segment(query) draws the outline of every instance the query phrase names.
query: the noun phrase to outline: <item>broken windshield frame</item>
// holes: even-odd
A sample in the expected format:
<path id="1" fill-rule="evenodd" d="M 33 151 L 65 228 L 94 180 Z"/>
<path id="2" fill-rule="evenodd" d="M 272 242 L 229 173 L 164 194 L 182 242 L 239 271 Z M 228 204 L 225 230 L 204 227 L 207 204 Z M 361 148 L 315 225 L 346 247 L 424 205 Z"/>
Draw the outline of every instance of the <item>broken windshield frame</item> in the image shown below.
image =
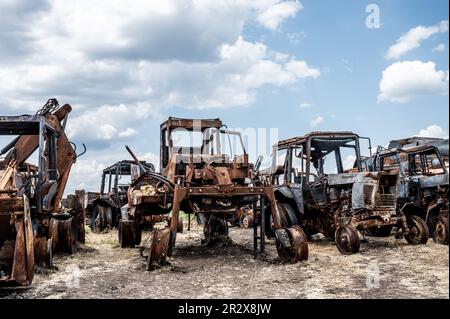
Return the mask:
<path id="1" fill-rule="evenodd" d="M 286 147 L 278 148 L 278 144 L 274 145 L 271 157 L 271 165 L 270 174 L 274 183 L 278 180 L 277 175 L 284 174 L 283 183 L 307 184 L 322 176 L 330 174 L 330 172 L 325 170 L 326 164 L 332 163 L 337 173 L 344 173 L 349 170 L 344 170 L 343 161 L 341 154 L 341 150 L 352 149 L 354 153 L 355 169 L 362 172 L 359 140 L 359 136 L 353 135 L 340 137 L 316 136 L 310 137 L 298 144 L 290 145 Z M 279 156 L 284 150 L 286 153 L 283 163 L 280 163 Z M 334 153 L 334 161 L 325 163 L 325 158 L 333 157 Z M 316 171 L 312 173 L 311 163 Z M 300 164 L 295 166 L 295 160 Z"/>
<path id="2" fill-rule="evenodd" d="M 223 154 L 222 149 L 223 143 L 227 143 L 231 154 L 228 155 L 232 156 L 238 154 L 238 146 L 240 146 L 242 150 L 242 154 L 246 154 L 246 150 L 243 141 L 242 136 L 240 132 L 226 129 L 212 128 L 203 129 L 203 132 L 177 128 L 171 131 L 172 140 L 172 151 L 175 153 L 186 153 L 187 149 L 189 154 L 219 155 Z M 236 136 L 238 145 L 235 148 L 231 142 L 231 136 Z"/>

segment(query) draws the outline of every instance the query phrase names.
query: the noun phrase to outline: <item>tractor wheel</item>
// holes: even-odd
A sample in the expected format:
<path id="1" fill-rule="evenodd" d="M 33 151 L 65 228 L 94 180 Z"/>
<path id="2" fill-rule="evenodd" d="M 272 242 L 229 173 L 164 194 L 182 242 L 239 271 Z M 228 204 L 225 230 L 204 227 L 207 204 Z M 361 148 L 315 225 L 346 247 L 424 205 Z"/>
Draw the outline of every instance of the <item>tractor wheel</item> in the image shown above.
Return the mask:
<path id="1" fill-rule="evenodd" d="M 428 227 L 423 219 L 415 215 L 414 215 L 407 217 L 407 223 L 409 230 L 409 234 L 405 235 L 405 238 L 407 242 L 411 245 L 413 245 L 426 244 L 428 240 L 429 236 L 429 232 Z"/>
<path id="2" fill-rule="evenodd" d="M 66 220 L 58 220 L 58 236 L 60 251 L 66 252 L 70 254 L 76 253 L 77 249 L 77 243 L 78 239 L 77 232 L 76 220 L 72 217 Z"/>
<path id="3" fill-rule="evenodd" d="M 96 205 L 92 213 L 91 221 L 91 225 L 90 225 L 93 232 L 99 232 L 103 230 L 105 226 L 105 223 L 103 219 L 103 215 L 101 213 L 101 207 L 98 205 Z"/>
<path id="4" fill-rule="evenodd" d="M 208 243 L 214 241 L 217 237 L 225 235 L 227 235 L 228 231 L 228 226 L 226 220 L 220 218 L 213 215 L 211 215 L 207 220 L 205 223 L 204 227 L 204 231 L 205 241 Z"/>
<path id="5" fill-rule="evenodd" d="M 288 203 L 282 203 L 282 207 L 283 207 L 287 222 L 289 227 L 292 226 L 297 225 L 299 224 L 298 219 L 294 210 L 290 204 Z"/>
<path id="6" fill-rule="evenodd" d="M 240 224 L 241 227 L 247 229 L 253 226 L 253 216 L 251 215 L 246 215 L 242 217 L 242 220 Z"/>
<path id="7" fill-rule="evenodd" d="M 274 224 L 270 205 L 268 205 L 265 212 L 265 233 L 268 238 L 275 238 Z M 281 223 L 281 227 L 288 227 L 289 225 L 287 214 L 283 206 L 280 202 L 277 201 L 277 207 L 280 214 Z"/>
<path id="8" fill-rule="evenodd" d="M 444 217 L 440 217 L 436 224 L 434 232 L 433 239 L 436 243 L 445 245 L 449 243 L 449 229 L 448 218 Z"/>
<path id="9" fill-rule="evenodd" d="M 134 220 L 121 220 L 119 224 L 119 226 L 118 233 L 120 246 L 123 248 L 134 248 L 136 244 L 137 238 L 136 234 L 137 236 L 136 224 Z"/>
<path id="10" fill-rule="evenodd" d="M 360 241 L 358 233 L 356 229 L 352 226 L 348 225 L 345 225 L 338 228 L 335 233 L 335 242 L 337 247 L 341 254 L 348 255 L 359 252 L 360 247 Z"/>
<path id="11" fill-rule="evenodd" d="M 34 239 L 34 258 L 35 264 L 40 266 L 44 266 L 48 268 L 52 268 L 53 264 L 53 260 L 52 259 L 53 255 L 52 238 L 48 239 L 44 236 L 37 235 Z"/>
<path id="12" fill-rule="evenodd" d="M 164 229 L 160 230 L 156 229 L 151 233 L 152 241 L 150 247 L 150 253 L 147 259 L 147 270 L 151 271 L 154 270 L 158 267 L 166 264 L 166 259 L 168 255 L 169 242 L 170 236 L 170 229 Z"/>
<path id="13" fill-rule="evenodd" d="M 112 229 L 114 225 L 114 222 L 112 209 L 109 205 L 108 207 L 104 208 L 104 212 L 106 221 L 105 229 L 106 228 L 108 227 Z"/>
<path id="14" fill-rule="evenodd" d="M 47 240 L 47 246 L 45 260 L 46 266 L 49 268 L 53 268 L 53 246 L 52 239 L 50 238 L 48 239 Z"/>
<path id="15" fill-rule="evenodd" d="M 277 231 L 278 237 L 276 242 L 276 246 L 278 254 L 280 260 L 286 263 L 295 263 L 299 261 L 307 260 L 309 252 L 308 249 L 307 237 L 301 227 L 297 225 Z M 289 244 L 283 243 L 289 241 Z M 280 236 L 285 237 L 280 239 Z"/>

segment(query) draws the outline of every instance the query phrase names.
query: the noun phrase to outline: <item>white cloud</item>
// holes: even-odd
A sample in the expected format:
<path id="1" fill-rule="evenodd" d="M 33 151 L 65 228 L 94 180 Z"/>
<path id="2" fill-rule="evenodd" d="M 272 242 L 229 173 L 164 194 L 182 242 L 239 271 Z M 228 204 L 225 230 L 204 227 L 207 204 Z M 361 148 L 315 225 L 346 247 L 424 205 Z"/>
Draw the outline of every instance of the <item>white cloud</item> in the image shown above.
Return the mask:
<path id="1" fill-rule="evenodd" d="M 313 104 L 308 102 L 303 102 L 300 104 L 300 108 L 309 108 L 313 106 Z"/>
<path id="2" fill-rule="evenodd" d="M 123 138 L 132 137 L 137 135 L 138 133 L 135 129 L 131 128 L 127 128 L 126 130 L 122 131 L 118 134 L 118 137 Z"/>
<path id="3" fill-rule="evenodd" d="M 222 0 L 214 1 L 196 0 L 178 1 L 174 0 L 160 1 L 135 0 L 125 5 L 119 0 L 77 1 L 45 0 L 27 1 L 0 1 L 0 86 L 2 90 L 0 105 L 1 112 L 15 114 L 32 113 L 51 97 L 57 97 L 61 103 L 70 103 L 73 108 L 67 127 L 68 136 L 78 143 L 87 143 L 88 152 L 82 160 L 90 160 L 94 167 L 112 162 L 112 158 L 99 163 L 101 156 L 119 144 L 118 153 L 123 154 L 123 144 L 138 134 L 145 139 L 144 125 L 150 121 L 157 123 L 173 107 L 192 109 L 236 107 L 250 105 L 255 99 L 259 90 L 266 86 L 283 87 L 294 85 L 303 79 L 314 79 L 320 75 L 320 70 L 286 52 L 278 52 L 257 41 L 249 41 L 242 36 L 246 24 L 256 25 L 263 31 L 276 29 L 301 9 L 299 1 L 263 0 L 259 1 L 241 0 Z M 147 145 L 136 145 L 136 153 Z"/>
<path id="4" fill-rule="evenodd" d="M 273 5 L 269 7 L 261 13 L 258 17 L 258 21 L 267 28 L 272 30 L 276 30 L 279 26 L 286 18 L 295 16 L 299 10 L 301 10 L 303 7 L 300 2 L 296 0 L 297 1 L 283 1 L 279 3 Z"/>
<path id="5" fill-rule="evenodd" d="M 382 78 L 379 85 L 379 89 L 378 102 L 385 101 L 400 103 L 408 102 L 418 96 L 435 94 L 448 95 L 449 79 L 449 71 L 436 70 L 436 66 L 434 62 L 411 61 L 395 62 L 385 69 L 382 74 Z"/>
<path id="6" fill-rule="evenodd" d="M 419 47 L 422 41 L 427 39 L 433 35 L 439 33 L 444 33 L 448 31 L 449 24 L 447 20 L 439 22 L 441 23 L 428 27 L 420 25 L 411 29 L 405 34 L 400 37 L 395 44 L 390 47 L 387 52 L 385 57 L 388 59 L 399 59 L 403 55 L 412 50 Z"/>
<path id="7" fill-rule="evenodd" d="M 137 135 L 139 133 L 132 127 L 141 121 L 158 118 L 158 109 L 147 103 L 138 103 L 135 105 L 126 105 L 122 104 L 116 105 L 106 105 L 96 108 L 88 109 L 79 113 L 78 116 L 72 118 L 68 121 L 67 128 L 67 134 L 69 138 L 89 143 L 94 143 L 96 148 L 104 148 L 115 141 L 120 140 L 125 140 Z"/>
<path id="8" fill-rule="evenodd" d="M 443 130 L 440 126 L 433 124 L 424 129 L 421 129 L 419 132 L 416 136 L 426 137 L 439 138 L 448 138 L 448 133 Z"/>
<path id="9" fill-rule="evenodd" d="M 445 50 L 445 44 L 441 43 L 439 44 L 431 50 L 433 51 L 431 52 L 441 52 Z"/>
<path id="10" fill-rule="evenodd" d="M 66 98 L 80 107 L 89 108 L 95 106 L 123 104 L 127 106 L 146 102 L 152 105 L 192 107 L 221 107 L 245 105 L 252 102 L 258 88 L 266 84 L 278 86 L 290 85 L 302 78 L 319 76 L 320 71 L 287 54 L 270 50 L 262 43 L 245 41 L 241 36 L 244 24 L 267 12 L 280 12 L 280 8 L 298 8 L 302 5 L 297 1 L 266 0 L 257 2 L 226 0 L 214 2 L 192 0 L 187 2 L 169 1 L 162 2 L 135 1 L 124 7 L 121 1 L 58 1 L 52 0 L 48 6 L 41 5 L 46 10 L 45 14 L 30 16 L 28 21 L 22 23 L 27 45 L 29 54 L 23 55 L 21 63 L 14 65 L 0 65 L 0 85 L 3 91 L 0 104 L 8 108 L 33 110 L 36 104 L 53 95 Z M 291 15 L 276 15 L 278 24 Z M 6 45 L 0 50 L 7 53 L 10 47 Z M 272 77 L 267 79 L 257 79 L 259 75 Z"/>
<path id="11" fill-rule="evenodd" d="M 315 118 L 310 121 L 310 125 L 311 127 L 315 127 L 324 122 L 324 118 L 320 115 L 317 115 Z"/>
<path id="12" fill-rule="evenodd" d="M 318 69 L 309 67 L 306 62 L 302 61 L 292 60 L 286 64 L 285 69 L 293 73 L 295 77 L 300 78 L 305 78 L 309 77 L 316 78 L 320 76 L 320 72 Z"/>

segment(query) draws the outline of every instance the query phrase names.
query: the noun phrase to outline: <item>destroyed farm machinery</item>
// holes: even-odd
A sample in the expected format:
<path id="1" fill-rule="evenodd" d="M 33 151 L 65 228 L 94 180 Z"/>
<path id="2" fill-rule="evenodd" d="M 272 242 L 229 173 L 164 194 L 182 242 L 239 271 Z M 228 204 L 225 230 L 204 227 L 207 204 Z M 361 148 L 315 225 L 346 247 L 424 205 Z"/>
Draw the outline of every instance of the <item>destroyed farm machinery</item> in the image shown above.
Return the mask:
<path id="1" fill-rule="evenodd" d="M 288 228 L 282 224 L 272 187 L 263 183 L 257 178 L 255 173 L 258 167 L 249 163 L 240 133 L 226 129 L 219 119 L 194 120 L 190 119 L 170 118 L 160 126 L 160 173 L 142 168 L 143 174 L 132 182 L 128 190 L 128 212 L 120 222 L 119 233 L 121 247 L 135 247 L 141 240 L 141 226 L 146 216 L 170 214 L 172 220 L 179 220 L 181 211 L 201 217 L 204 221 L 204 242 L 211 242 L 219 237 L 228 235 L 228 227 L 227 220 L 231 218 L 239 208 L 247 204 L 253 205 L 255 211 L 270 204 L 273 224 L 272 229 L 277 235 L 277 248 L 280 258 L 291 263 L 308 258 L 308 247 L 305 235 L 298 225 Z M 167 256 L 171 256 L 176 241 L 177 223 L 170 223 L 170 228 L 156 229 L 151 233 L 152 240 L 148 248 L 141 253 L 146 254 L 148 270 L 152 270 L 157 266 L 165 263 Z M 264 218 L 260 218 L 259 236 L 256 222 L 254 225 L 254 245 L 255 251 L 260 240 L 260 249 L 264 251 Z M 233 152 L 232 139 L 236 141 L 242 153 Z"/>
<path id="2" fill-rule="evenodd" d="M 79 211 L 62 212 L 60 203 L 72 165 L 77 157 L 74 147 L 67 138 L 64 130 L 71 107 L 67 104 L 61 107 L 55 99 L 51 99 L 36 115 L 8 116 L 0 116 L 0 135 L 16 136 L 0 153 L 6 155 L 0 162 L 0 285 L 31 285 L 35 265 L 52 266 L 52 253 L 57 252 L 74 253 L 79 239 L 78 234 L 83 234 L 84 224 L 76 221 L 84 221 L 84 216 L 78 216 Z M 37 149 L 37 166 L 25 163 Z"/>
<path id="3" fill-rule="evenodd" d="M 379 146 L 375 155 L 366 162 L 370 170 L 383 170 L 392 172 L 399 175 L 397 186 L 397 206 L 408 216 L 415 216 L 421 220 L 424 220 L 430 233 L 430 237 L 436 242 L 442 244 L 448 244 L 448 218 L 449 206 L 448 199 L 449 185 L 448 168 L 439 148 L 433 145 L 422 145 L 418 146 L 397 147 L 389 149 L 385 149 Z M 376 230 L 373 235 L 384 236 L 390 234 L 392 227 L 387 226 Z M 421 240 L 425 244 L 428 238 L 424 236 Z"/>
<path id="4" fill-rule="evenodd" d="M 360 150 L 360 140 L 365 139 L 370 141 L 351 132 L 313 132 L 303 136 L 280 141 L 274 147 L 272 166 L 263 172 L 273 185 L 279 209 L 286 218 L 286 223 L 300 225 L 309 236 L 319 233 L 334 240 L 339 251 L 344 254 L 359 252 L 360 243 L 359 232 L 363 234 L 368 230 L 397 226 L 407 241 L 412 244 L 423 243 L 423 237 L 427 236 L 427 227 L 423 220 L 416 216 L 407 217 L 396 205 L 396 196 L 397 174 L 384 171 L 365 172 Z M 345 169 L 344 159 L 355 165 Z M 271 224 L 268 218 L 266 225 Z"/>

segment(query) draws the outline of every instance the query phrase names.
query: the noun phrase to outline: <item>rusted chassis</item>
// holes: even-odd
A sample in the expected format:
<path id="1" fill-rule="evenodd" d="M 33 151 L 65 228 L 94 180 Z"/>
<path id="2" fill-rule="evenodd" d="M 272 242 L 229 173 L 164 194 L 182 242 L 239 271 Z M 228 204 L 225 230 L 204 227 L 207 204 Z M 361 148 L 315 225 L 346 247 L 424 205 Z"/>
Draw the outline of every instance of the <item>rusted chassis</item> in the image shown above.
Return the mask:
<path id="1" fill-rule="evenodd" d="M 306 236 L 300 227 L 287 228 L 282 221 L 273 190 L 272 186 L 263 186 L 257 187 L 222 185 L 198 187 L 185 187 L 176 185 L 171 193 L 170 199 L 171 205 L 170 220 L 179 220 L 179 210 L 190 211 L 197 200 L 207 198 L 212 199 L 232 199 L 235 204 L 231 209 L 225 210 L 217 207 L 201 206 L 196 213 L 204 214 L 206 221 L 204 232 L 206 238 L 213 235 L 212 233 L 222 228 L 222 235 L 227 234 L 227 226 L 221 223 L 227 214 L 235 211 L 236 207 L 244 204 L 260 202 L 260 207 L 265 207 L 265 202 L 271 207 L 272 227 L 275 231 L 277 239 L 277 250 L 282 261 L 294 263 L 308 258 L 308 247 Z M 153 234 L 152 243 L 147 261 L 148 270 L 153 270 L 158 265 L 164 264 L 167 257 L 171 256 L 176 243 L 176 236 L 180 226 L 176 223 L 170 223 L 168 229 L 158 230 Z M 161 209 L 148 209 L 152 203 L 154 208 L 161 201 L 161 195 L 147 196 L 140 198 L 139 203 L 133 203 L 137 206 L 147 204 L 146 209 L 139 209 L 135 211 L 135 219 L 121 221 L 120 239 L 122 247 L 134 247 L 141 239 L 139 223 L 135 221 L 143 218 L 142 214 L 148 214 L 152 212 L 161 213 Z M 255 238 L 254 247 L 256 252 L 257 246 L 257 239 L 260 239 L 261 251 L 264 250 L 264 208 L 260 212 L 261 229 L 259 238 Z M 255 204 L 253 209 L 255 218 L 257 212 Z M 255 223 L 254 231 L 257 232 Z"/>

